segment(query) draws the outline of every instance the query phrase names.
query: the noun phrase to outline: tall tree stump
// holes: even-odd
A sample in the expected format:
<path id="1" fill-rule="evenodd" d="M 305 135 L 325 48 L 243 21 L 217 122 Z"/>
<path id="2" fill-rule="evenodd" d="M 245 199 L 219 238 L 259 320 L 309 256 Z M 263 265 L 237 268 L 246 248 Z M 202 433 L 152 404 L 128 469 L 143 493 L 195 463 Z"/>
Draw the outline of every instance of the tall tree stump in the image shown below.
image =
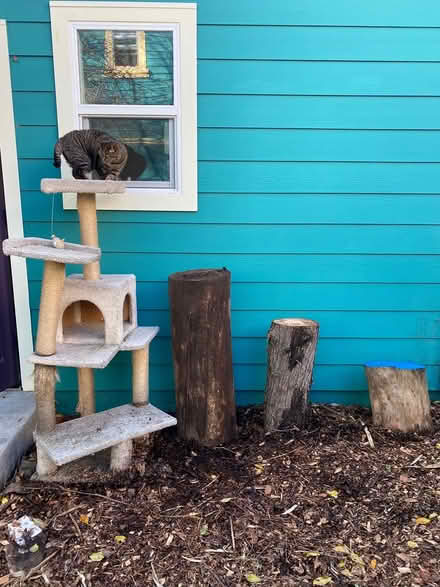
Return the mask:
<path id="1" fill-rule="evenodd" d="M 415 363 L 381 362 L 371 362 L 366 364 L 365 369 L 367 378 L 374 424 L 385 428 L 407 432 L 430 430 L 432 426 L 431 409 L 425 367 Z"/>
<path id="2" fill-rule="evenodd" d="M 274 320 L 268 334 L 268 365 L 265 395 L 265 428 L 266 432 L 288 427 L 295 426 L 302 428 L 305 424 L 309 392 L 312 382 L 312 376 L 319 329 L 319 324 L 313 320 L 290 318 Z"/>
<path id="3" fill-rule="evenodd" d="M 179 435 L 186 440 L 194 440 L 202 445 L 210 446 L 231 441 L 236 435 L 236 411 L 233 379 L 230 316 L 230 272 L 225 269 L 201 269 L 172 274 L 169 278 L 169 294 L 176 396 L 177 426 Z"/>

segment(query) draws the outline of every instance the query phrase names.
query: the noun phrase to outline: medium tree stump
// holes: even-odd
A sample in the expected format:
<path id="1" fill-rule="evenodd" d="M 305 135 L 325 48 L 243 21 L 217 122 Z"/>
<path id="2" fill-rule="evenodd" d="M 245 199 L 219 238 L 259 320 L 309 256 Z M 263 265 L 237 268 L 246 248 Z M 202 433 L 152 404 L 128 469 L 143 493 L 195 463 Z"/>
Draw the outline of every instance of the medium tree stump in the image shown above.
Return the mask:
<path id="1" fill-rule="evenodd" d="M 266 432 L 288 427 L 293 425 L 302 428 L 305 423 L 309 392 L 312 381 L 312 375 L 319 329 L 319 324 L 313 320 L 288 318 L 273 321 L 268 334 L 268 365 L 265 395 L 265 428 Z"/>
<path id="2" fill-rule="evenodd" d="M 366 363 L 365 369 L 368 383 L 373 419 L 374 424 L 385 428 L 408 432 L 423 431 L 431 429 L 432 425 L 430 401 L 428 391 L 426 371 L 423 365 L 413 363 L 375 362 Z"/>
<path id="3" fill-rule="evenodd" d="M 210 446 L 231 441 L 236 435 L 236 411 L 233 379 L 230 316 L 230 272 L 225 269 L 201 269 L 172 274 L 169 278 L 169 293 L 176 396 L 177 426 L 179 435 L 186 440 L 194 440 L 200 444 Z"/>

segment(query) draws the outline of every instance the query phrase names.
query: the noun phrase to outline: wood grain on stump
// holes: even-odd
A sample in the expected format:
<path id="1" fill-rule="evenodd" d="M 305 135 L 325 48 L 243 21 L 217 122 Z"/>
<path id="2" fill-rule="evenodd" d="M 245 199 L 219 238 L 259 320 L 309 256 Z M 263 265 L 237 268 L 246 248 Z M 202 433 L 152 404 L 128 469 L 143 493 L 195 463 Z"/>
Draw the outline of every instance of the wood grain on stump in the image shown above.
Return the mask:
<path id="1" fill-rule="evenodd" d="M 268 364 L 265 394 L 265 428 L 267 432 L 291 426 L 302 428 L 305 424 L 309 392 L 312 382 L 312 376 L 319 328 L 319 324 L 312 320 L 292 318 L 273 320 L 268 336 Z"/>
<path id="2" fill-rule="evenodd" d="M 431 409 L 425 367 L 421 365 L 410 363 L 371 362 L 366 364 L 365 369 L 367 378 L 374 424 L 385 428 L 397 430 L 404 432 L 412 432 L 429 430 L 432 426 Z"/>
<path id="3" fill-rule="evenodd" d="M 236 414 L 232 362 L 232 351 L 230 317 L 230 272 L 225 269 L 202 269 L 172 274 L 169 278 L 169 292 L 176 398 L 177 424 L 179 435 L 186 440 L 194 440 L 200 444 L 208 446 L 231 441 L 236 435 Z"/>

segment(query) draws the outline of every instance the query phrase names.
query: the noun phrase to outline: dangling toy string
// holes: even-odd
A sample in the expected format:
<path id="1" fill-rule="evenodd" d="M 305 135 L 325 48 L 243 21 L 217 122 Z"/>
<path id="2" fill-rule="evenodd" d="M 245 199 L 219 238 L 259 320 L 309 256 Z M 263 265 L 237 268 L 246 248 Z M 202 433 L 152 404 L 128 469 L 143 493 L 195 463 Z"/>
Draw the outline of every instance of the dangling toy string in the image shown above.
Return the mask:
<path id="1" fill-rule="evenodd" d="M 52 194 L 52 198 L 51 213 L 51 230 L 50 232 L 52 238 L 54 235 L 54 206 L 55 194 Z"/>

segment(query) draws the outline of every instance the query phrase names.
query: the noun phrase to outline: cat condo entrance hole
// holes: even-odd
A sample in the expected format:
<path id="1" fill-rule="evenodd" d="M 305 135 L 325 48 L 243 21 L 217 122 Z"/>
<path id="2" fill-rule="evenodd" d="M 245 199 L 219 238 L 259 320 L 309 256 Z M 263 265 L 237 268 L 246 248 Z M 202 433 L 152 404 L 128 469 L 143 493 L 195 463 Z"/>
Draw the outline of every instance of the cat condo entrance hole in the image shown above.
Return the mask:
<path id="1" fill-rule="evenodd" d="M 85 280 L 82 275 L 70 275 L 65 282 L 62 305 L 62 318 L 59 325 L 57 339 L 59 343 L 74 343 L 85 344 L 100 343 L 108 345 L 121 344 L 124 339 L 137 325 L 136 296 L 136 283 L 134 275 L 103 275 L 97 280 Z"/>
<path id="2" fill-rule="evenodd" d="M 83 342 L 104 342 L 105 336 L 105 323 L 103 314 L 96 305 L 86 300 L 79 300 L 68 306 L 64 312 L 62 318 L 62 329 L 64 342 L 74 342 L 80 337 Z"/>

